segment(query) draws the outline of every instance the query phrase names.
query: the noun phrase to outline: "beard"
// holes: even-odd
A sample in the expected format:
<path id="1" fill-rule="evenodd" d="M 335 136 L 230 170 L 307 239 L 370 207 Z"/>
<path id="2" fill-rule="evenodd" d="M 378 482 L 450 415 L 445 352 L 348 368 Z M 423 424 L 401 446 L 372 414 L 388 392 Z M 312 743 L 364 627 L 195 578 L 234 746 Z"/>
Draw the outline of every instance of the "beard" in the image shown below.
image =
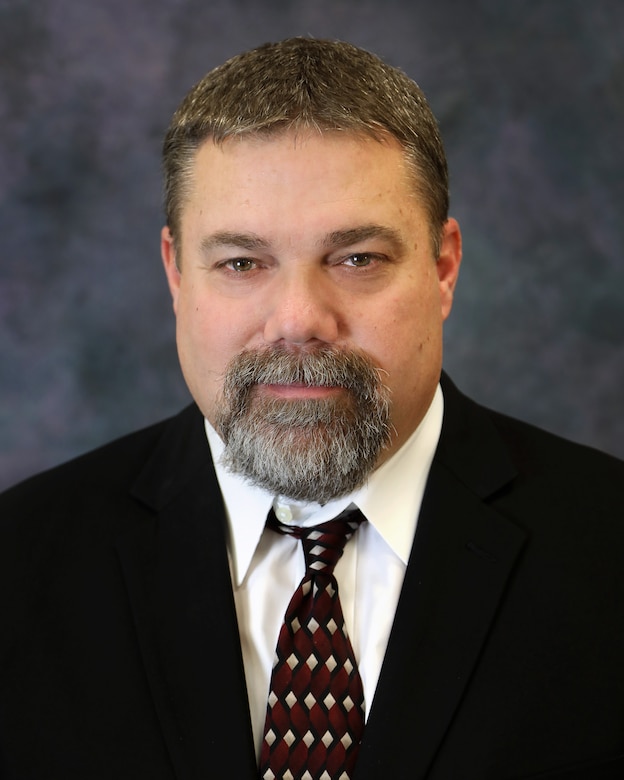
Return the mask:
<path id="1" fill-rule="evenodd" d="M 217 408 L 215 427 L 226 445 L 222 462 L 227 468 L 272 493 L 293 499 L 324 504 L 361 486 L 374 469 L 383 450 L 391 442 L 389 390 L 381 383 L 380 372 L 365 354 L 326 346 L 296 351 L 284 347 L 242 352 L 232 360 L 226 371 L 222 395 Z M 267 397 L 257 392 L 257 385 L 287 385 L 292 383 L 342 389 L 329 397 L 296 399 Z"/>

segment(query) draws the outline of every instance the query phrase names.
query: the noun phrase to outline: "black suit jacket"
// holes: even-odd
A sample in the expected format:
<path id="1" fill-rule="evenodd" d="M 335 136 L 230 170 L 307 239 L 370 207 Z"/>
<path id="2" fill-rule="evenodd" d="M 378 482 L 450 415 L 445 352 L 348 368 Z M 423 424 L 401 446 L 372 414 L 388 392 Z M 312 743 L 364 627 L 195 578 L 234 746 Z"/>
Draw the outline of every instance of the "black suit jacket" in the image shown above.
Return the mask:
<path id="1" fill-rule="evenodd" d="M 624 463 L 481 408 L 461 395 L 444 377 L 445 413 L 442 435 L 429 478 L 400 601 L 359 758 L 355 780 L 501 780 L 543 778 L 602 780 L 624 777 Z M 0 500 L 0 777 L 4 780 L 209 780 L 253 780 L 256 770 L 241 653 L 227 561 L 224 512 L 199 411 L 193 405 L 172 419 L 120 440 L 11 489 Z"/>

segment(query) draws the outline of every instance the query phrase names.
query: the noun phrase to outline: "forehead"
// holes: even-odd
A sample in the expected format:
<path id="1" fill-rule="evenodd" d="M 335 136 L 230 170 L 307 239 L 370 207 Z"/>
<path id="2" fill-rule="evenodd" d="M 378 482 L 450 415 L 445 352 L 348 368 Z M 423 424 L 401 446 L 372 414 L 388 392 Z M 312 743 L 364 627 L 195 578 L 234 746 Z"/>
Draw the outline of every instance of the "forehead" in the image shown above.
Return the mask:
<path id="1" fill-rule="evenodd" d="M 207 199 L 217 206 L 217 199 L 243 199 L 247 207 L 257 203 L 258 193 L 270 191 L 273 198 L 318 202 L 319 197 L 362 200 L 384 194 L 395 198 L 413 200 L 417 195 L 412 171 L 403 149 L 395 139 L 385 136 L 377 138 L 344 132 L 292 131 L 270 136 L 251 134 L 228 138 L 218 144 L 209 139 L 198 148 L 187 181 L 188 201 Z"/>
<path id="2" fill-rule="evenodd" d="M 305 251 L 335 243 L 330 236 L 341 235 L 339 244 L 344 245 L 346 235 L 374 227 L 374 234 L 380 242 L 384 236 L 393 236 L 394 247 L 422 246 L 430 240 L 430 219 L 426 204 L 416 188 L 402 148 L 393 138 L 380 140 L 344 133 L 287 133 L 275 137 L 257 136 L 234 137 L 218 144 L 208 140 L 197 150 L 180 213 L 180 247 L 205 247 L 211 244 L 211 237 L 235 236 L 246 236 L 277 252 L 290 251 L 293 246 Z"/>

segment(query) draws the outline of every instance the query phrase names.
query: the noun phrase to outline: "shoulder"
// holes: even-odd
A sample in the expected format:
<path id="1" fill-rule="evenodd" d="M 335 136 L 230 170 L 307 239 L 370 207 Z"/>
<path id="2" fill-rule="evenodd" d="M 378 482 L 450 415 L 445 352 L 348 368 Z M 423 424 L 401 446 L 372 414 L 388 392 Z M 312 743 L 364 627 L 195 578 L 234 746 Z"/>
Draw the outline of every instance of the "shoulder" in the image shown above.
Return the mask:
<path id="1" fill-rule="evenodd" d="M 530 424 L 481 405 L 461 393 L 448 378 L 444 376 L 445 417 L 441 446 L 444 458 L 451 462 L 460 460 L 466 469 L 494 469 L 504 461 L 508 469 L 515 472 L 514 489 L 557 498 L 557 504 L 567 495 L 569 503 L 580 499 L 586 506 L 590 500 L 595 508 L 606 505 L 622 507 L 621 486 L 624 481 L 624 461 L 604 452 L 568 440 Z"/>
<path id="2" fill-rule="evenodd" d="M 183 436 L 186 429 L 200 427 L 201 415 L 196 406 L 192 405 L 172 417 L 126 435 L 60 465 L 30 477 L 0 494 L 0 516 L 5 520 L 16 514 L 21 518 L 42 512 L 50 513 L 69 506 L 85 502 L 86 498 L 92 503 L 117 494 L 126 494 L 162 441 L 168 437 Z"/>
<path id="3" fill-rule="evenodd" d="M 624 461 L 610 454 L 588 446 L 568 440 L 538 427 L 492 410 L 486 410 L 503 438 L 513 453 L 517 463 L 526 469 L 547 465 L 556 474 L 564 474 L 572 470 L 580 469 L 587 473 L 598 473 L 603 475 L 624 477 Z"/>
<path id="4" fill-rule="evenodd" d="M 624 469 L 624 462 L 616 457 L 588 446 L 573 442 L 536 426 L 487 407 L 463 394 L 445 373 L 441 381 L 445 404 L 445 434 L 465 436 L 474 432 L 483 433 L 482 429 L 491 425 L 519 457 L 530 455 L 532 459 L 566 456 L 570 460 L 590 463 L 594 461 L 618 469 Z"/>

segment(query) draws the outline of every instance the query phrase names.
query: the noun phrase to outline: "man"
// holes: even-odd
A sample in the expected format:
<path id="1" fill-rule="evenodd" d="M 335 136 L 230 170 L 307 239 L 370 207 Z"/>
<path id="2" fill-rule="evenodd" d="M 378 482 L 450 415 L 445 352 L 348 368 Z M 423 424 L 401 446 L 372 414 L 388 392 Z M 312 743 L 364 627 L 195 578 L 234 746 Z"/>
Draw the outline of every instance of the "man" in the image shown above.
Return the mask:
<path id="1" fill-rule="evenodd" d="M 167 224 L 162 233 L 162 255 L 174 306 L 181 367 L 197 406 L 13 488 L 1 500 L 2 598 L 0 764 L 2 778 L 235 778 L 494 780 L 547 777 L 601 780 L 624 777 L 624 687 L 622 463 L 477 406 L 442 375 L 442 325 L 450 311 L 461 258 L 460 228 L 448 215 L 447 170 L 437 126 L 421 92 L 405 75 L 348 44 L 295 38 L 247 52 L 211 72 L 188 94 L 173 119 L 164 146 Z M 338 564 L 325 562 L 327 528 L 335 529 L 347 510 L 350 535 Z M 319 634 L 330 637 L 323 663 L 327 695 L 320 701 L 314 668 Z M 315 611 L 325 598 L 340 617 L 303 617 L 298 606 L 313 593 Z M 307 630 L 314 645 L 306 667 L 295 648 Z M 339 737 L 331 730 L 337 708 L 344 716 Z M 350 685 L 348 694 L 334 693 L 340 680 Z"/>

